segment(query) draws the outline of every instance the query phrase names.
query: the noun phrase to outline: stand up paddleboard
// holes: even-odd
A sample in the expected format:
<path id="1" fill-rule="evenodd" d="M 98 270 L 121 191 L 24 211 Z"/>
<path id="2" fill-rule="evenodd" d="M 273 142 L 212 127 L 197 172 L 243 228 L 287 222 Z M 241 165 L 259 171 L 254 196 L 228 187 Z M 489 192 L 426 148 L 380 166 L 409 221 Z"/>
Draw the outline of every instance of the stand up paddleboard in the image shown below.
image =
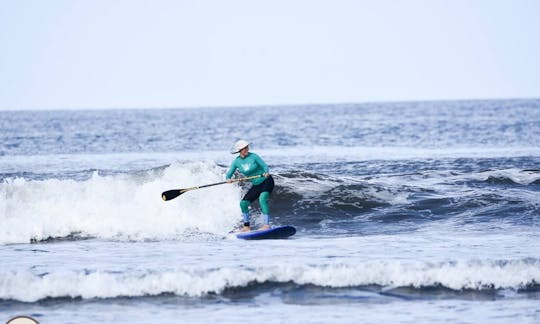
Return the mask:
<path id="1" fill-rule="evenodd" d="M 280 226 L 282 227 L 277 227 L 266 230 L 260 230 L 247 232 L 243 232 L 236 235 L 238 239 L 250 240 L 273 239 L 286 239 L 296 233 L 296 229 L 291 226 Z"/>

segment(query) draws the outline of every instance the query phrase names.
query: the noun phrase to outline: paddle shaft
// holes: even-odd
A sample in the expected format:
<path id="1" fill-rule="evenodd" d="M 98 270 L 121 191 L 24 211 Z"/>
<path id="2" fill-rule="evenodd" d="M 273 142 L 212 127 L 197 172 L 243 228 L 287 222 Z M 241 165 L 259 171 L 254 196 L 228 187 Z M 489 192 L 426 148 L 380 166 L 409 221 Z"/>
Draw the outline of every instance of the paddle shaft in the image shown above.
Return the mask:
<path id="1" fill-rule="evenodd" d="M 229 181 L 224 181 L 222 182 L 221 182 L 194 187 L 182 189 L 180 189 L 181 191 L 186 192 L 192 190 L 219 185 L 229 183 Z M 236 182 L 240 182 L 257 178 L 261 177 L 263 175 L 258 175 L 254 176 L 236 179 L 231 179 L 230 183 Z"/>
<path id="2" fill-rule="evenodd" d="M 193 187 L 189 188 L 181 189 L 175 189 L 166 191 L 162 193 L 162 199 L 165 201 L 171 200 L 188 191 L 197 190 L 197 189 L 209 187 L 228 183 L 240 182 L 249 180 L 262 177 L 265 176 L 261 174 L 261 175 L 252 176 L 243 178 L 233 179 L 226 181 L 210 184 Z"/>

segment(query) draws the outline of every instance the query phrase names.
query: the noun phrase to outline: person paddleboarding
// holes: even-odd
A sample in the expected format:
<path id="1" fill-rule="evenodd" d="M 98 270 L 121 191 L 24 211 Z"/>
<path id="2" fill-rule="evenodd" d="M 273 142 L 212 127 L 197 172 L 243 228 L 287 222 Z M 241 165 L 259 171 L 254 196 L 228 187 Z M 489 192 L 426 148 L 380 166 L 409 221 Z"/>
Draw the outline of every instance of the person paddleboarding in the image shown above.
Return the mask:
<path id="1" fill-rule="evenodd" d="M 270 229 L 270 220 L 268 200 L 274 188 L 274 181 L 269 172 L 267 164 L 256 154 L 249 151 L 250 142 L 243 140 L 239 140 L 235 144 L 232 154 L 239 154 L 233 161 L 226 175 L 227 182 L 233 182 L 232 177 L 237 170 L 247 177 L 259 175 L 264 175 L 261 177 L 251 179 L 252 186 L 241 200 L 240 206 L 243 217 L 243 226 L 240 231 L 245 232 L 251 230 L 250 223 L 250 218 L 249 207 L 251 203 L 258 199 L 262 213 L 263 219 L 263 226 L 258 230 L 265 230 Z"/>

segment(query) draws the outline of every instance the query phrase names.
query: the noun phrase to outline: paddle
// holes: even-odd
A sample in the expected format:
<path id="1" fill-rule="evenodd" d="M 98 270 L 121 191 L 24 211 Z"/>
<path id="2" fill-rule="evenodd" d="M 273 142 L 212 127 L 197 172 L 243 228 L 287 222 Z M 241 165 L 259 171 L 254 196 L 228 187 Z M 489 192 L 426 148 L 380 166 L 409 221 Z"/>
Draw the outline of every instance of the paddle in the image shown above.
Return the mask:
<path id="1" fill-rule="evenodd" d="M 194 190 L 207 187 L 224 184 L 229 183 L 228 181 L 223 181 L 225 182 L 221 182 L 205 185 L 182 189 L 176 189 L 165 191 L 162 194 L 162 199 L 165 201 L 171 200 L 188 191 Z M 261 174 L 261 175 L 252 176 L 243 178 L 235 179 L 231 179 L 231 183 L 238 182 L 240 182 L 257 178 L 259 178 L 265 176 Z"/>

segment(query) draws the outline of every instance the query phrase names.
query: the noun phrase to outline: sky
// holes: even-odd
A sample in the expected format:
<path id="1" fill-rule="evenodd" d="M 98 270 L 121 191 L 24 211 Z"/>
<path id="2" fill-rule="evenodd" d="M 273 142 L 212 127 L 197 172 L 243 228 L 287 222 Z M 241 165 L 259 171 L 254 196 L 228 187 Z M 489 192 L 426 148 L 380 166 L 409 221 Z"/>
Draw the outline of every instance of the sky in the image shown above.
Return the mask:
<path id="1" fill-rule="evenodd" d="M 326 0 L 226 0 L 47 0 L 0 0 L 0 110 L 147 108 L 163 108 L 345 103 L 434 100 L 509 98 L 539 98 L 540 92 L 540 1 L 534 0 Z"/>

